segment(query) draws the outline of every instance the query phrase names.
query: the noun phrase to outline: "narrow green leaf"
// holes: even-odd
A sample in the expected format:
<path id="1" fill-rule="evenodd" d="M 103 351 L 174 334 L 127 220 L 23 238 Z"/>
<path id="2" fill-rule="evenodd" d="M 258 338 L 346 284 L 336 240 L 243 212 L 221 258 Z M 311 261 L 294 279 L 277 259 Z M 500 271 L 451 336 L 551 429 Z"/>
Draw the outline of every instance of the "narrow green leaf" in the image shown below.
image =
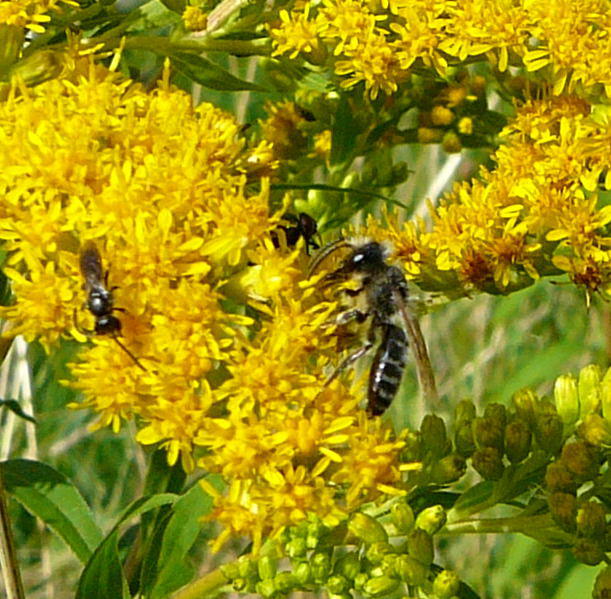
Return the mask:
<path id="1" fill-rule="evenodd" d="M 473 507 L 478 505 L 488 500 L 491 496 L 494 489 L 494 484 L 490 481 L 483 481 L 478 483 L 463 493 L 453 506 L 453 509 L 460 513 L 462 511 L 468 511 Z"/>
<path id="2" fill-rule="evenodd" d="M 156 583 L 151 595 L 151 599 L 161 599 L 192 579 L 194 571 L 191 565 L 186 562 L 185 558 L 201 531 L 201 517 L 209 513 L 213 504 L 212 499 L 199 484 L 195 484 L 192 488 L 179 499 L 174 506 L 172 516 L 165 531 L 158 562 L 161 566 Z"/>
<path id="3" fill-rule="evenodd" d="M 345 162 L 352 154 L 357 144 L 356 139 L 360 129 L 357 125 L 353 115 L 353 110 L 348 97 L 344 94 L 342 96 L 335 115 L 332 133 L 332 144 L 330 162 L 334 165 Z"/>
<path id="4" fill-rule="evenodd" d="M 93 519 L 86 503 L 76 488 L 61 474 L 49 466 L 36 461 L 19 459 L 6 461 L 0 464 L 6 490 L 29 511 L 40 519 L 65 541 L 83 563 L 89 559 L 94 549 L 102 541 L 102 534 Z"/>
<path id="5" fill-rule="evenodd" d="M 19 403 L 18 400 L 8 399 L 6 400 L 0 400 L 0 408 L 4 407 L 8 409 L 14 413 L 18 416 L 32 423 L 36 423 L 35 418 L 23 412 Z"/>
<path id="6" fill-rule="evenodd" d="M 180 52 L 171 55 L 171 59 L 175 68 L 186 76 L 206 87 L 213 89 L 224 91 L 267 91 L 266 89 L 256 84 L 238 78 L 234 76 L 226 70 L 199 55 L 188 53 Z"/>

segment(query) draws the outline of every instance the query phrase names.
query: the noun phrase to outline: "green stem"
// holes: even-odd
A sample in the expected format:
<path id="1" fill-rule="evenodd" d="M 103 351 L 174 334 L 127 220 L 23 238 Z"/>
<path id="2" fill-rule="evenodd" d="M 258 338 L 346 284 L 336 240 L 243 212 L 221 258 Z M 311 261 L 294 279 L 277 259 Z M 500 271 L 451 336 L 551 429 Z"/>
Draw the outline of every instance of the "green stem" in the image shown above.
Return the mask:
<path id="1" fill-rule="evenodd" d="M 173 41 L 157 37 L 145 36 L 126 37 L 125 44 L 125 49 L 143 49 L 167 55 L 177 51 L 216 52 L 226 52 L 232 54 L 247 55 L 260 54 L 264 55 L 269 53 L 269 41 L 265 39 L 248 41 L 238 40 L 220 40 L 208 38 L 203 38 L 199 40 Z M 120 39 L 106 41 L 106 49 L 119 46 Z"/>
<path id="2" fill-rule="evenodd" d="M 7 599 L 25 599 L 25 596 L 16 554 L 10 523 L 2 476 L 0 468 L 0 563 L 2 567 L 2 575 L 5 588 L 7 593 Z"/>
<path id="3" fill-rule="evenodd" d="M 221 591 L 222 587 L 228 583 L 228 580 L 219 568 L 194 581 L 182 588 L 171 596 L 171 599 L 209 599 L 217 593 Z"/>

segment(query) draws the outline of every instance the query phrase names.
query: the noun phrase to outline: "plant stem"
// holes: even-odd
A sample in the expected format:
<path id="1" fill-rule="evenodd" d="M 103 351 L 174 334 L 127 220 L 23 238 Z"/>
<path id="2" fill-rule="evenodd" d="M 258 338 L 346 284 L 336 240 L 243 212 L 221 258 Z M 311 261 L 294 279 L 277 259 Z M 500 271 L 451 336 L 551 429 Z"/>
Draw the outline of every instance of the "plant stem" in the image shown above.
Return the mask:
<path id="1" fill-rule="evenodd" d="M 25 599 L 24 591 L 17 560 L 9 519 L 1 468 L 0 469 L 0 564 L 2 568 L 2 575 L 7 594 L 7 599 Z"/>
<path id="2" fill-rule="evenodd" d="M 171 599 L 208 599 L 220 591 L 223 586 L 227 584 L 228 580 L 219 568 L 194 581 L 182 588 L 171 596 Z"/>

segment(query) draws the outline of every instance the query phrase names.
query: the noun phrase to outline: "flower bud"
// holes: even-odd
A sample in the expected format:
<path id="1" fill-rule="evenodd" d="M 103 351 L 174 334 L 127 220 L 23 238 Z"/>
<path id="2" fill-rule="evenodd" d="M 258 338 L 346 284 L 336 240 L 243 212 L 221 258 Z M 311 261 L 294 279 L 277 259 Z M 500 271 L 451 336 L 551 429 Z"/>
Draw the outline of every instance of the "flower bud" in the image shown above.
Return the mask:
<path id="1" fill-rule="evenodd" d="M 574 532 L 576 525 L 577 505 L 577 501 L 574 495 L 561 492 L 556 492 L 549 495 L 548 500 L 551 515 L 555 522 L 564 530 L 568 532 Z"/>
<path id="2" fill-rule="evenodd" d="M 520 419 L 516 419 L 506 425 L 505 432 L 505 452 L 510 462 L 515 464 L 525 459 L 530 452 L 531 444 L 531 432 L 526 422 Z"/>
<path id="3" fill-rule="evenodd" d="M 593 566 L 598 564 L 605 559 L 605 554 L 602 548 L 595 540 L 587 538 L 581 538 L 583 539 L 578 539 L 575 545 L 572 549 L 573 554 L 577 560 L 587 565 Z"/>
<path id="4" fill-rule="evenodd" d="M 472 135 L 474 127 L 473 126 L 473 119 L 469 117 L 462 117 L 458 123 L 457 128 L 460 134 L 465 135 Z"/>
<path id="5" fill-rule="evenodd" d="M 466 458 L 471 456 L 476 449 L 473 431 L 472 420 L 466 420 L 456 425 L 454 438 L 455 446 L 458 453 Z"/>
<path id="6" fill-rule="evenodd" d="M 534 430 L 536 440 L 540 448 L 553 455 L 561 449 L 563 438 L 563 425 L 561 420 L 557 413 L 545 411 L 537 413 L 535 417 L 535 425 Z"/>
<path id="7" fill-rule="evenodd" d="M 295 538 L 288 541 L 285 545 L 285 549 L 287 556 L 291 558 L 295 558 L 302 557 L 306 555 L 308 549 L 304 538 Z"/>
<path id="8" fill-rule="evenodd" d="M 573 425 L 579 419 L 579 396 L 577 388 L 577 381 L 572 374 L 562 375 L 556 379 L 554 387 L 554 399 L 557 411 L 563 423 L 569 426 Z"/>
<path id="9" fill-rule="evenodd" d="M 278 593 L 286 594 L 291 592 L 296 589 L 299 585 L 297 579 L 293 573 L 286 571 L 282 571 L 277 574 L 274 578 L 274 586 Z"/>
<path id="10" fill-rule="evenodd" d="M 507 410 L 504 405 L 499 403 L 494 402 L 487 405 L 484 411 L 484 417 L 491 420 L 498 426 L 502 428 L 506 427 L 507 421 Z"/>
<path id="11" fill-rule="evenodd" d="M 259 578 L 258 571 L 258 566 L 256 562 L 250 559 L 246 556 L 239 557 L 238 563 L 239 577 L 246 579 L 254 580 Z"/>
<path id="12" fill-rule="evenodd" d="M 417 527 L 407 538 L 407 550 L 409 555 L 427 566 L 431 564 L 434 558 L 434 546 L 432 537 L 427 532 Z"/>
<path id="13" fill-rule="evenodd" d="M 442 457 L 448 452 L 449 447 L 444 420 L 435 415 L 429 414 L 424 417 L 420 428 L 420 432 L 422 437 L 422 441 L 425 451 L 429 453 L 434 457 Z"/>
<path id="14" fill-rule="evenodd" d="M 417 431 L 408 431 L 403 440 L 405 445 L 401 453 L 401 462 L 417 462 L 422 460 L 424 451 L 421 434 Z"/>
<path id="15" fill-rule="evenodd" d="M 360 591 L 362 591 L 363 588 L 370 578 L 370 577 L 367 573 L 363 572 L 362 572 L 355 577 L 354 582 L 354 586 L 355 590 Z"/>
<path id="16" fill-rule="evenodd" d="M 472 457 L 472 466 L 485 480 L 496 480 L 500 479 L 504 471 L 504 467 L 501 454 L 497 448 L 491 447 L 483 447 L 475 452 Z"/>
<path id="17" fill-rule="evenodd" d="M 595 448 L 589 445 L 584 440 L 579 440 L 574 442 L 568 443 L 563 447 L 561 458 L 567 469 L 574 475 L 576 482 L 580 484 L 589 480 L 593 480 L 597 475 L 599 471 L 599 458 L 598 453 Z"/>
<path id="18" fill-rule="evenodd" d="M 443 149 L 448 153 L 456 153 L 462 151 L 462 144 L 460 139 L 458 135 L 453 131 L 448 131 L 443 137 L 441 144 Z"/>
<path id="19" fill-rule="evenodd" d="M 356 512 L 351 518 L 348 524 L 348 530 L 353 534 L 367 543 L 384 542 L 388 542 L 388 536 L 382 525 L 376 520 L 370 516 L 360 512 Z"/>
<path id="20" fill-rule="evenodd" d="M 331 560 L 329 554 L 325 552 L 318 552 L 313 555 L 311 560 L 312 576 L 313 580 L 318 584 L 325 583 L 331 572 Z"/>
<path id="21" fill-rule="evenodd" d="M 611 566 L 608 566 L 601 570 L 598 574 L 595 581 L 592 596 L 593 599 L 609 599 L 611 596 Z"/>
<path id="22" fill-rule="evenodd" d="M 433 125 L 438 126 L 446 126 L 452 123 L 455 117 L 454 113 L 449 109 L 444 106 L 438 105 L 433 107 L 430 113 L 431 121 Z"/>
<path id="23" fill-rule="evenodd" d="M 433 143 L 437 143 L 442 139 L 443 130 L 426 127 L 419 127 L 417 131 L 417 138 L 418 142 L 422 144 Z"/>
<path id="24" fill-rule="evenodd" d="M 473 430 L 475 442 L 478 448 L 487 447 L 494 447 L 502 452 L 504 444 L 504 424 L 502 424 L 496 420 L 485 417 L 478 417 L 473 422 Z"/>
<path id="25" fill-rule="evenodd" d="M 438 599 L 449 599 L 458 594 L 460 584 L 460 580 L 458 576 L 454 571 L 448 570 L 442 570 L 435 578 L 433 585 L 433 592 Z"/>
<path id="26" fill-rule="evenodd" d="M 342 576 L 350 580 L 354 580 L 361 570 L 361 562 L 356 552 L 349 552 L 338 559 L 335 564 L 334 569 L 334 573 Z"/>
<path id="27" fill-rule="evenodd" d="M 579 486 L 575 479 L 574 475 L 569 471 L 562 459 L 560 459 L 547 466 L 545 477 L 545 485 L 548 491 L 551 492 L 561 491 L 574 494 Z"/>
<path id="28" fill-rule="evenodd" d="M 314 521 L 308 522 L 306 529 L 306 545 L 308 549 L 315 549 L 318 545 L 322 536 L 325 531 L 325 527 L 319 519 Z"/>
<path id="29" fill-rule="evenodd" d="M 454 422 L 457 424 L 461 424 L 464 422 L 471 422 L 476 416 L 476 410 L 475 406 L 473 402 L 468 400 L 461 400 L 457 405 L 454 412 Z"/>
<path id="30" fill-rule="evenodd" d="M 312 582 L 312 571 L 311 566 L 309 562 L 302 562 L 293 567 L 293 573 L 297 582 L 299 586 L 303 586 L 311 582 Z"/>
<path id="31" fill-rule="evenodd" d="M 23 48 L 24 36 L 25 32 L 23 27 L 2 23 L 0 26 L 0 72 L 5 72 L 18 58 Z"/>
<path id="32" fill-rule="evenodd" d="M 514 393 L 512 400 L 515 407 L 518 418 L 525 420 L 528 424 L 533 425 L 534 423 L 534 419 L 535 409 L 538 403 L 537 395 L 531 389 L 524 389 Z"/>
<path id="33" fill-rule="evenodd" d="M 606 372 L 601 382 L 600 388 L 601 396 L 602 414 L 605 419 L 611 420 L 611 367 Z"/>
<path id="34" fill-rule="evenodd" d="M 380 564 L 385 556 L 394 553 L 394 549 L 389 543 L 385 542 L 377 542 L 372 544 L 367 548 L 366 555 L 367 559 L 374 565 Z"/>
<path id="35" fill-rule="evenodd" d="M 436 505 L 423 509 L 418 515 L 416 519 L 415 526 L 418 529 L 422 529 L 430 535 L 434 535 L 445 525 L 447 518 L 446 512 L 441 505 Z"/>
<path id="36" fill-rule="evenodd" d="M 583 421 L 579 426 L 576 433 L 589 444 L 599 447 L 609 447 L 611 444 L 611 422 L 602 417 L 597 413 L 591 413 L 586 415 Z"/>
<path id="37" fill-rule="evenodd" d="M 265 580 L 270 579 L 274 577 L 277 571 L 277 559 L 273 557 L 265 555 L 259 558 L 258 563 L 258 572 L 260 580 Z"/>
<path id="38" fill-rule="evenodd" d="M 334 594 L 339 594 L 344 593 L 350 590 L 351 586 L 350 582 L 344 577 L 340 575 L 333 575 L 329 577 L 326 585 L 328 592 Z"/>
<path id="39" fill-rule="evenodd" d="M 42 49 L 32 54 L 13 65 L 11 72 L 11 77 L 18 77 L 24 81 L 26 85 L 31 87 L 57 77 L 61 72 L 63 67 L 61 58 L 58 52 L 51 50 L 46 50 Z"/>
<path id="40" fill-rule="evenodd" d="M 582 536 L 595 538 L 599 539 L 605 535 L 606 529 L 606 511 L 601 504 L 593 501 L 589 501 L 580 505 L 577 511 L 576 522 L 578 535 Z"/>
<path id="41" fill-rule="evenodd" d="M 405 499 L 402 498 L 391 505 L 390 511 L 391 515 L 391 519 L 397 531 L 401 534 L 407 534 L 413 529 L 414 525 L 415 517 L 412 509 Z"/>
<path id="42" fill-rule="evenodd" d="M 418 560 L 408 555 L 398 555 L 393 565 L 396 573 L 402 581 L 408 584 L 418 586 L 425 582 L 429 571 L 428 567 Z"/>
<path id="43" fill-rule="evenodd" d="M 600 368 L 595 365 L 588 365 L 581 370 L 579 374 L 578 384 L 578 388 L 580 408 L 580 418 L 584 419 L 587 414 L 598 411 L 601 403 L 601 389 L 600 385 L 601 381 L 601 375 Z"/>
<path id="44" fill-rule="evenodd" d="M 385 575 L 369 579 L 365 584 L 363 588 L 364 593 L 372 597 L 380 597 L 392 594 L 399 586 L 400 582 L 396 579 L 391 578 Z"/>
<path id="45" fill-rule="evenodd" d="M 267 579 L 263 580 L 256 584 L 256 590 L 258 594 L 265 598 L 271 598 L 276 592 L 276 590 L 273 579 Z"/>
<path id="46" fill-rule="evenodd" d="M 435 484 L 448 484 L 458 480 L 465 474 L 466 468 L 466 463 L 464 458 L 456 453 L 452 453 L 433 463 L 431 467 L 430 474 L 431 482 Z"/>

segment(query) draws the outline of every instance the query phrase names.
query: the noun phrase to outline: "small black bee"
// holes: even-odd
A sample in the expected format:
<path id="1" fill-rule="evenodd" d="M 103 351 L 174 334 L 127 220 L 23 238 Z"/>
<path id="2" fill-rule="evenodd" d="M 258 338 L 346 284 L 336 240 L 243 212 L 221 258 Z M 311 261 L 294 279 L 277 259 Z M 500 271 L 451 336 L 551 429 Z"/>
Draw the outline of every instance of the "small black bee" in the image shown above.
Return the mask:
<path id="1" fill-rule="evenodd" d="M 295 224 L 289 227 L 281 225 L 278 228 L 284 232 L 287 246 L 294 247 L 300 238 L 304 238 L 306 251 L 309 256 L 310 249 L 319 249 L 319 246 L 314 239 L 317 233 L 317 224 L 315 220 L 307 214 L 302 212 L 297 216 L 290 214 L 283 215 L 284 220 Z M 277 231 L 272 231 L 271 235 L 273 244 L 277 249 L 280 245 Z"/>
<path id="2" fill-rule="evenodd" d="M 99 335 L 110 335 L 122 349 L 134 362 L 141 370 L 147 370 L 132 353 L 118 338 L 121 333 L 121 321 L 113 314 L 114 310 L 123 312 L 126 310 L 114 306 L 113 291 L 119 287 L 115 286 L 108 288 L 108 271 L 104 271 L 101 257 L 96 245 L 92 241 L 88 241 L 80 251 L 80 270 L 85 280 L 84 288 L 87 293 L 86 308 L 96 317 L 93 331 L 82 330 L 77 326 L 80 331 L 88 335 L 94 334 Z"/>
<path id="3" fill-rule="evenodd" d="M 399 390 L 406 362 L 410 341 L 414 345 L 421 384 L 427 398 L 434 398 L 436 394 L 434 380 L 424 341 L 417 321 L 408 311 L 406 305 L 409 294 L 404 274 L 398 267 L 387 263 L 388 249 L 380 243 L 371 241 L 358 245 L 342 240 L 328 246 L 316 258 L 310 268 L 311 275 L 324 259 L 341 248 L 350 248 L 351 252 L 337 269 L 324 276 L 321 283 L 326 286 L 353 278 L 359 282 L 356 289 L 344 289 L 343 292 L 361 302 L 360 306 L 342 313 L 336 321 L 341 325 L 354 321 L 365 322 L 369 317 L 371 321 L 365 344 L 346 358 L 329 378 L 327 384 L 337 377 L 341 371 L 366 353 L 378 342 L 378 347 L 374 356 L 369 376 L 367 413 L 372 416 L 382 415 L 390 405 Z"/>

